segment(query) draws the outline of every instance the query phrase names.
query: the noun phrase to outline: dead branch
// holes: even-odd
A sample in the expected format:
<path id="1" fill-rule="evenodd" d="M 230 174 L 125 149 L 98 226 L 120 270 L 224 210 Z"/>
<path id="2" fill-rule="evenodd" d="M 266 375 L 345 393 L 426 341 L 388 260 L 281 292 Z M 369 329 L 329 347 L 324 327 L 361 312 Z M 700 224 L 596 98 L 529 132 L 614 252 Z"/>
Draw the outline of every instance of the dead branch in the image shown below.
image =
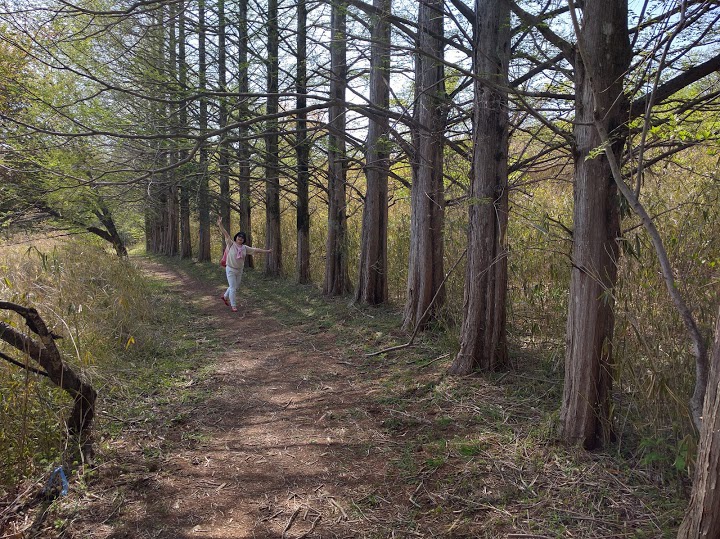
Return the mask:
<path id="1" fill-rule="evenodd" d="M 417 322 L 409 341 L 402 345 L 393 346 L 376 352 L 365 354 L 366 357 L 371 357 L 392 351 L 394 351 L 411 347 L 418 332 L 435 302 L 441 290 L 443 290 L 445 283 L 454 270 L 467 253 L 467 247 L 458 258 L 444 277 L 431 301 L 420 318 Z"/>
<path id="2" fill-rule="evenodd" d="M 71 395 L 75 401 L 69 417 L 66 421 L 67 431 L 70 436 L 77 437 L 85 462 L 91 462 L 94 454 L 92 443 L 91 430 L 97 393 L 93 387 L 86 382 L 69 366 L 62 359 L 61 353 L 54 341 L 60 337 L 51 332 L 36 309 L 26 307 L 10 302 L 0 302 L 0 309 L 15 312 L 25 320 L 27 327 L 39 338 L 37 340 L 23 333 L 5 322 L 0 321 L 0 338 L 39 364 L 53 383 Z"/>

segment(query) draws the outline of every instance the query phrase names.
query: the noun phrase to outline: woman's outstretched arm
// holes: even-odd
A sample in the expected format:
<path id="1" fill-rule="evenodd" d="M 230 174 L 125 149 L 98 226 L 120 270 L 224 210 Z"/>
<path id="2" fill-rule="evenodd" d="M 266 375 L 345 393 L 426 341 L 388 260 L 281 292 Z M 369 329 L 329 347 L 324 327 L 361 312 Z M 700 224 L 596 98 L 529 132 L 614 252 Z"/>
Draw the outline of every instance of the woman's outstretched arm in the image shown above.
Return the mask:
<path id="1" fill-rule="evenodd" d="M 225 239 L 226 243 L 230 244 L 231 242 L 232 244 L 232 239 L 230 235 L 226 229 L 222 226 L 222 217 L 218 216 L 217 220 L 217 224 L 221 231 Z"/>

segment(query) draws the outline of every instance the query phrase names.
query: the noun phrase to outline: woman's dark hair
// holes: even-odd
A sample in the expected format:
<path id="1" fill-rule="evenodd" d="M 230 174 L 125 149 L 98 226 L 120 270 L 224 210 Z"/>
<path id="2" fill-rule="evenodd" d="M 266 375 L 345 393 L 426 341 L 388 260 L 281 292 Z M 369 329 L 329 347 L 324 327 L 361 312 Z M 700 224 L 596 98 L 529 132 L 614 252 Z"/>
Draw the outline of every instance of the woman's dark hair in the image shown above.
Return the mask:
<path id="1" fill-rule="evenodd" d="M 243 231 L 239 232 L 234 236 L 233 240 L 236 241 L 238 237 L 241 237 L 243 239 L 243 243 L 246 243 L 247 241 L 246 235 Z"/>

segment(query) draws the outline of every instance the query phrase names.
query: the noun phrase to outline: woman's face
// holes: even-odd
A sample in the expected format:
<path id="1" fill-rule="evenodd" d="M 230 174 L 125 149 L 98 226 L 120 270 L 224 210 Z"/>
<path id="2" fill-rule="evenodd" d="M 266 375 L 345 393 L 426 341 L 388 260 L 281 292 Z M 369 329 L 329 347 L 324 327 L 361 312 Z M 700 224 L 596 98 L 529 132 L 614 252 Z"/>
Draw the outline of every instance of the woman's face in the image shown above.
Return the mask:
<path id="1" fill-rule="evenodd" d="M 235 239 L 235 243 L 240 246 L 241 246 L 244 244 L 244 240 L 242 236 L 237 236 Z"/>

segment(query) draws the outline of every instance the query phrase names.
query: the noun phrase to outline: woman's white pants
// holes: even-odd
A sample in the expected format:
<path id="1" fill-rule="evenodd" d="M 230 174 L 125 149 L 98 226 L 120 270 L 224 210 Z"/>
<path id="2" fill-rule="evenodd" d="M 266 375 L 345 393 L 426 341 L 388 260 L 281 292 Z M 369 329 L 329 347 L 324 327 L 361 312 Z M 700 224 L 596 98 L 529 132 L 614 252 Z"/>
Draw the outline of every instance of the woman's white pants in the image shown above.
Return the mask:
<path id="1" fill-rule="evenodd" d="M 226 275 L 229 286 L 223 296 L 230 301 L 232 307 L 237 307 L 237 302 L 236 297 L 238 293 L 243 273 L 243 268 L 238 269 L 234 269 L 226 265 Z"/>

